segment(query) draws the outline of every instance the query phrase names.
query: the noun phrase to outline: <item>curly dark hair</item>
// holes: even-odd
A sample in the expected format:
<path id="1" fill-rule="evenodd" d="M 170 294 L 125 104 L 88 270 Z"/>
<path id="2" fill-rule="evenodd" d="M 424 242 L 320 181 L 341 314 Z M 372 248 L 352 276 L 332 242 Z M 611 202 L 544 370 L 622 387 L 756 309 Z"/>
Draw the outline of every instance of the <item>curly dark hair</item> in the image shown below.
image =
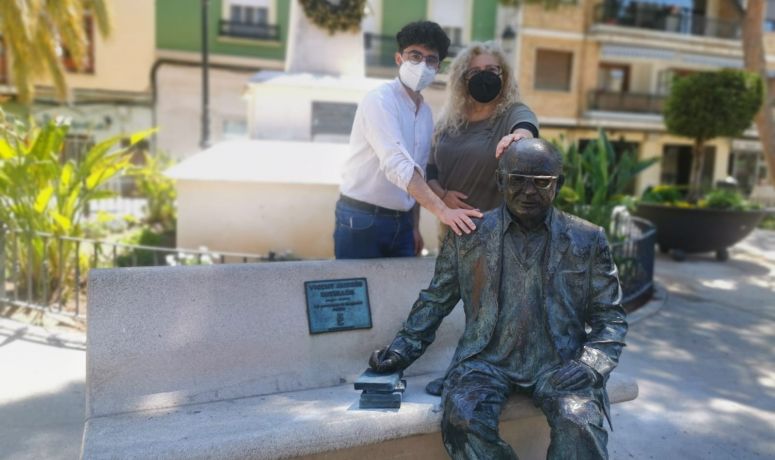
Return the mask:
<path id="1" fill-rule="evenodd" d="M 449 37 L 437 23 L 429 21 L 417 21 L 405 25 L 396 35 L 398 50 L 401 54 L 408 47 L 412 45 L 421 45 L 438 52 L 440 60 L 444 60 L 448 53 L 448 49 L 451 43 Z"/>

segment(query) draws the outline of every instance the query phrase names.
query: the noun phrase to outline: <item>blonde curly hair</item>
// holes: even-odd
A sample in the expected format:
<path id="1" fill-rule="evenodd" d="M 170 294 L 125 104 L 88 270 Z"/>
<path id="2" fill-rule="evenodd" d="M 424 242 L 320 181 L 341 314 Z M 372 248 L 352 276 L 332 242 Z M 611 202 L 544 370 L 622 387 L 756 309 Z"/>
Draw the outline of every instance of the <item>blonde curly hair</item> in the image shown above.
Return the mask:
<path id="1" fill-rule="evenodd" d="M 441 134 L 457 135 L 462 127 L 467 123 L 466 111 L 474 102 L 473 98 L 469 95 L 464 75 L 472 60 L 477 56 L 484 54 L 492 55 L 497 61 L 502 70 L 502 88 L 500 93 L 493 102 L 496 106 L 492 119 L 502 114 L 510 107 L 519 101 L 519 95 L 516 76 L 504 53 L 496 43 L 492 41 L 485 42 L 472 42 L 458 54 L 451 64 L 449 70 L 446 98 L 439 120 L 436 125 L 434 137 L 437 141 Z"/>

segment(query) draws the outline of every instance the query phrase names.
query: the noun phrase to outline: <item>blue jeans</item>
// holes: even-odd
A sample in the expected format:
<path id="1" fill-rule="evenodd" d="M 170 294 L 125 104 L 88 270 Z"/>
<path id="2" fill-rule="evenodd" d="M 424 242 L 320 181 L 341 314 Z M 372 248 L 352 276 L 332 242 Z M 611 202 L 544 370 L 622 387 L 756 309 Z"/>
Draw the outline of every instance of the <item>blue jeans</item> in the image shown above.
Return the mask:
<path id="1" fill-rule="evenodd" d="M 386 257 L 409 257 L 414 256 L 413 218 L 411 211 L 386 213 L 375 210 L 366 211 L 355 207 L 339 199 L 336 205 L 335 215 L 336 219 L 334 235 L 335 257 L 341 259 L 377 258 Z"/>

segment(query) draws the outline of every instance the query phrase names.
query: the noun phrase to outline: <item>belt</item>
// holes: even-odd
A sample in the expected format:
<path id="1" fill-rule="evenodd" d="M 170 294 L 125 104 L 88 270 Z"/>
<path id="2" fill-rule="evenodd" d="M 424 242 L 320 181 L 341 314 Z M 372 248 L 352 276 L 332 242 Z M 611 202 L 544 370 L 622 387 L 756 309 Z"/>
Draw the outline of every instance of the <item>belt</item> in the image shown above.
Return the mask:
<path id="1" fill-rule="evenodd" d="M 351 198 L 340 193 L 340 201 L 356 209 L 366 212 L 389 216 L 400 217 L 410 212 L 408 211 L 402 211 L 390 209 L 364 202 Z"/>

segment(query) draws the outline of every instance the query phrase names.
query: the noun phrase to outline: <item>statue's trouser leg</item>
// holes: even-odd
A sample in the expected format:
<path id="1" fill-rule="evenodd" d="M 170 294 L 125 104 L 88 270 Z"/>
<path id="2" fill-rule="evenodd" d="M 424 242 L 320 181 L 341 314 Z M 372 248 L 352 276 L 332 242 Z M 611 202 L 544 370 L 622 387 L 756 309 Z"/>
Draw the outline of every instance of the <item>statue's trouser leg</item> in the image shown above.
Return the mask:
<path id="1" fill-rule="evenodd" d="M 442 422 L 442 436 L 446 450 L 452 459 L 474 459 L 487 460 L 518 459 L 511 447 L 499 437 L 498 423 L 501 410 L 510 393 L 510 386 L 506 380 L 482 371 L 458 368 L 450 373 L 445 382 L 442 398 L 443 415 Z"/>
<path id="2" fill-rule="evenodd" d="M 595 395 L 595 390 L 588 388 L 572 392 L 554 390 L 550 385 L 541 385 L 540 378 L 533 398 L 544 413 L 551 429 L 551 439 L 547 459 L 555 460 L 607 459 L 607 433 L 603 425 L 604 416 L 598 399 Z"/>

